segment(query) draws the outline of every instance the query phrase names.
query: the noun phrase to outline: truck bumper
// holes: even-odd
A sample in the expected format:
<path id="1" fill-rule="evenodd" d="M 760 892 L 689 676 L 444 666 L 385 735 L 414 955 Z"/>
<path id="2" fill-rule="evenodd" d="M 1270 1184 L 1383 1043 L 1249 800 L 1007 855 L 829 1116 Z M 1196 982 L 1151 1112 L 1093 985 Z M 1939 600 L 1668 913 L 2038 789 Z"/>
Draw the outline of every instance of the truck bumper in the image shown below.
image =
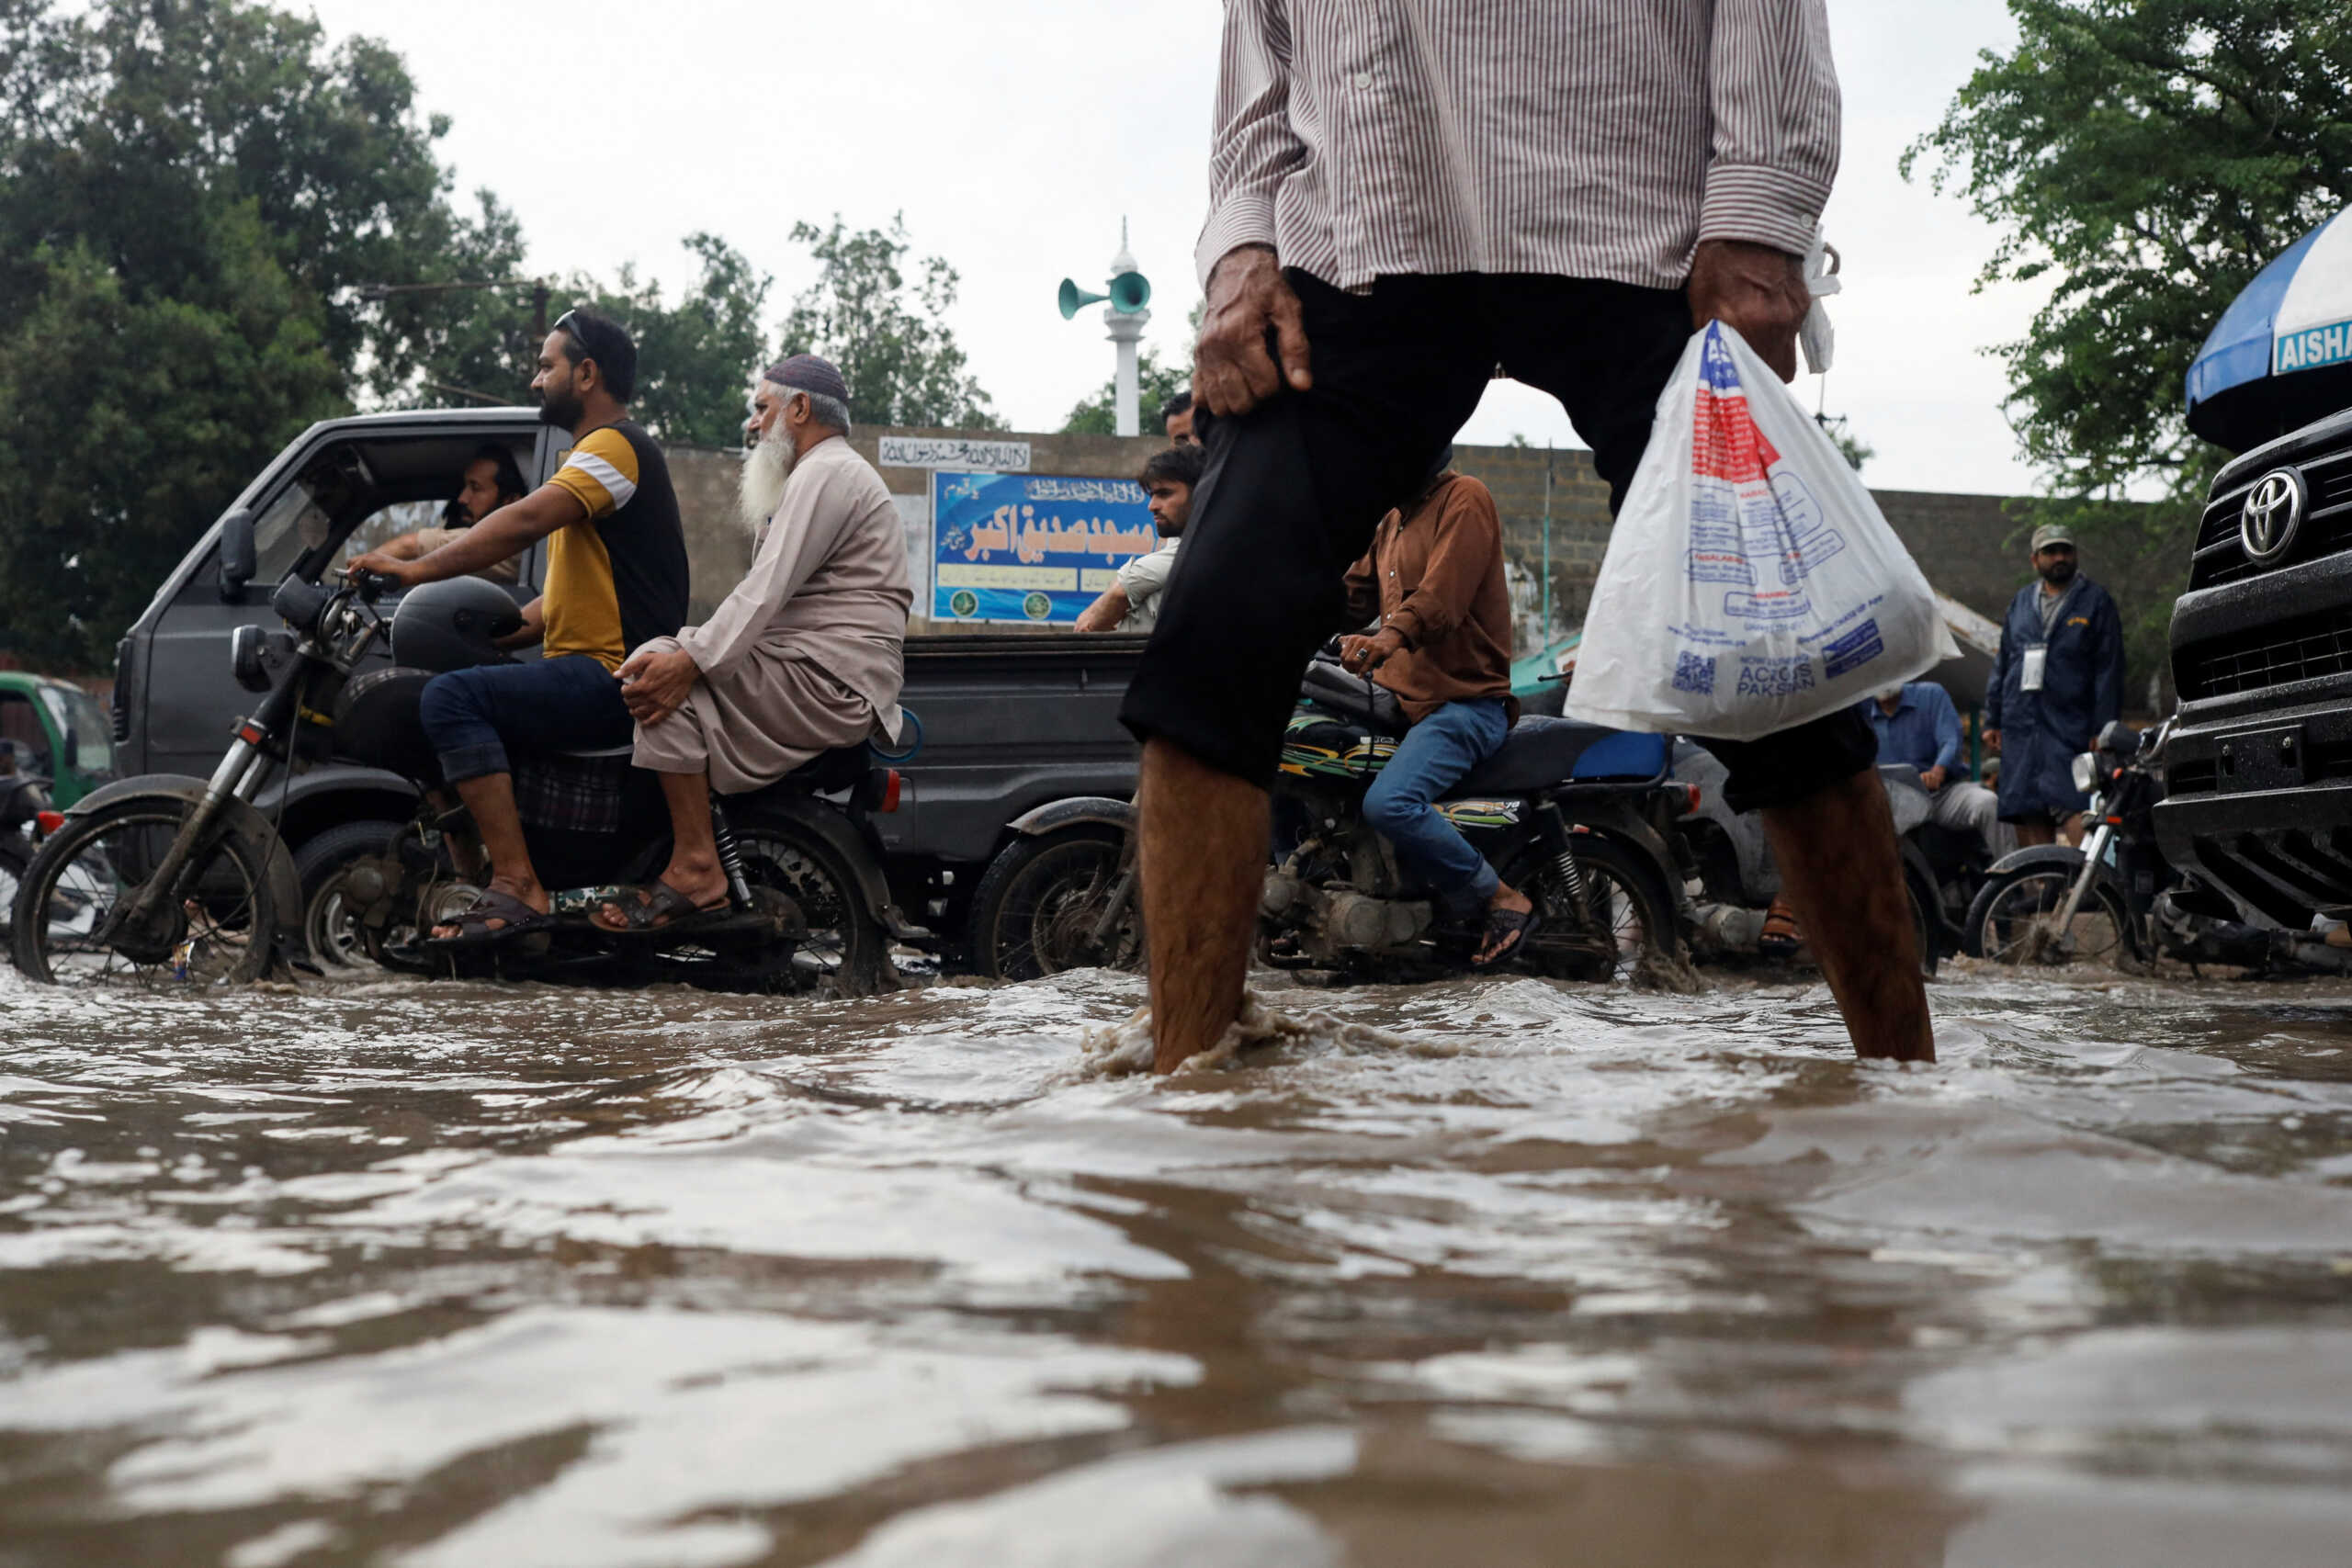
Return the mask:
<path id="1" fill-rule="evenodd" d="M 2173 864 L 2197 871 L 2259 924 L 2305 931 L 2316 913 L 2342 917 L 2352 908 L 2352 692 L 2327 691 L 2314 701 L 2262 710 L 2223 703 L 2188 704 L 2166 744 L 2164 761 L 2167 794 L 2153 813 L 2159 841 Z"/>

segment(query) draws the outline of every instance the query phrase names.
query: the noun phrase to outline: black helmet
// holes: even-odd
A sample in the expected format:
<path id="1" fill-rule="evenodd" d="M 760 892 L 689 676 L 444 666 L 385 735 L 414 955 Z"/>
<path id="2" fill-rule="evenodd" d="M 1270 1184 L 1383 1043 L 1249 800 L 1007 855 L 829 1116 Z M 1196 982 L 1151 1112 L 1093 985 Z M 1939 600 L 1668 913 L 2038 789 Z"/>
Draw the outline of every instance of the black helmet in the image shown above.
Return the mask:
<path id="1" fill-rule="evenodd" d="M 419 586 L 403 595 L 392 620 L 392 650 L 395 662 L 401 666 L 441 672 L 508 660 L 493 639 L 517 630 L 523 624 L 519 610 L 506 590 L 479 578 L 462 577 Z"/>

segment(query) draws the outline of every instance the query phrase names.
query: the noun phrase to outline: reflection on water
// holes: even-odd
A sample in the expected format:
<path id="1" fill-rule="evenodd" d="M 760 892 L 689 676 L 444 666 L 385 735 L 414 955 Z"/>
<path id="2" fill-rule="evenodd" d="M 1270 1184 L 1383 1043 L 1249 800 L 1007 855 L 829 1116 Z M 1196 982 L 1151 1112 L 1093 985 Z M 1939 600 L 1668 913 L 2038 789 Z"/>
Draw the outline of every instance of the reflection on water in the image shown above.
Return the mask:
<path id="1" fill-rule="evenodd" d="M 1705 1565 L 2308 1564 L 2345 1561 L 2352 1521 L 2352 998 L 2321 987 L 1954 977 L 1934 988 L 1947 1064 L 1930 1071 L 1856 1067 L 1820 989 L 1741 987 L 1673 997 L 1519 982 L 1269 993 L 1279 1012 L 1329 1020 L 1174 1083 L 1084 1070 L 1080 1033 L 1113 1042 L 1141 986 L 1116 975 L 831 1003 L 385 983 L 196 999 L 62 996 L 0 977 L 0 1562 L 529 1565 L 1589 1563 Z"/>

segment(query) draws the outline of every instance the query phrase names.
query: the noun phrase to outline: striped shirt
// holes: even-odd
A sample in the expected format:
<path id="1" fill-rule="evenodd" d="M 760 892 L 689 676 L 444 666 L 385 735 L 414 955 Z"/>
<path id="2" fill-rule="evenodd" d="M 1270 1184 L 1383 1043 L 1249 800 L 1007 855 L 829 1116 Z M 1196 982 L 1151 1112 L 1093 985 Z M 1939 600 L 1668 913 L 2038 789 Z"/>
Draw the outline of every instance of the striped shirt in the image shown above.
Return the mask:
<path id="1" fill-rule="evenodd" d="M 1340 288 L 1362 289 L 1381 275 L 1525 272 L 1679 288 L 1702 239 L 1749 240 L 1800 255 L 1807 250 L 1838 166 L 1841 114 L 1823 0 L 1227 0 L 1210 169 L 1211 209 L 1195 254 L 1201 279 L 1235 246 L 1271 244 L 1281 260 Z"/>
<path id="2" fill-rule="evenodd" d="M 679 511 L 662 449 L 640 426 L 627 421 L 590 432 L 569 453 L 548 484 L 577 500 L 585 514 L 549 538 L 543 599 L 545 656 L 587 655 L 614 671 L 643 642 L 677 632 L 688 608 L 689 570 Z"/>

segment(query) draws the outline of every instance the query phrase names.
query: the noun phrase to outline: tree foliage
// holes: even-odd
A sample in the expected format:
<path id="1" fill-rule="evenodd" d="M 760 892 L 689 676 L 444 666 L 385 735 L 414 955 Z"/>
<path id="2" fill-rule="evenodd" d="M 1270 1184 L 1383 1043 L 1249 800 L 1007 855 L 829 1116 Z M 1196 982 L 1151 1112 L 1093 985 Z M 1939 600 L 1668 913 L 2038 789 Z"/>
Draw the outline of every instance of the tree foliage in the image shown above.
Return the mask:
<path id="1" fill-rule="evenodd" d="M 2052 291 L 2022 338 L 1996 349 L 2009 371 L 2009 413 L 2027 457 L 2043 472 L 2050 497 L 2020 510 L 2017 547 L 2035 523 L 2064 519 L 2078 528 L 2086 569 L 2118 590 L 2134 691 L 2164 668 L 2170 605 L 2184 584 L 2199 501 L 2222 455 L 2188 432 L 2185 376 L 2211 325 L 2266 263 L 2352 197 L 2352 13 L 2338 0 L 2007 0 L 2019 41 L 2007 54 L 1986 51 L 1937 128 L 1905 152 L 1905 176 L 1926 163 L 1938 189 L 1957 188 L 2002 237 L 1978 284 L 2043 281 Z M 2167 499 L 2138 505 L 2119 498 L 2154 486 Z"/>
<path id="2" fill-rule="evenodd" d="M 430 277 L 511 260 L 512 228 L 458 216 L 433 147 L 447 125 L 416 115 L 412 83 L 398 55 L 364 39 L 330 45 L 314 21 L 235 0 L 99 0 L 70 7 L 48 0 L 0 0 L 0 640 L 47 663 L 94 665 L 175 559 L 252 473 L 305 423 L 345 409 L 350 389 L 395 386 L 416 373 L 427 343 L 414 312 L 373 305 L 351 290 L 359 282 Z"/>
<path id="3" fill-rule="evenodd" d="M 1159 410 L 1169 400 L 1190 388 L 1191 364 L 1171 365 L 1162 362 L 1152 348 L 1145 344 L 1138 353 L 1138 415 L 1142 434 L 1159 434 L 1161 429 Z M 1061 429 L 1064 434 L 1115 434 L 1115 375 L 1097 392 L 1075 405 Z"/>
<path id="4" fill-rule="evenodd" d="M 720 238 L 698 231 L 683 243 L 702 262 L 698 280 L 672 305 L 665 302 L 657 285 L 639 282 L 633 269 L 624 267 L 615 288 L 603 288 L 585 277 L 574 279 L 572 292 L 627 325 L 639 349 L 639 378 L 630 412 L 662 442 L 725 448 L 741 446 L 748 392 L 762 363 L 766 334 L 760 321 L 772 280 Z"/>
<path id="5" fill-rule="evenodd" d="M 901 217 L 894 216 L 888 228 L 850 231 L 837 214 L 829 228 L 797 222 L 790 237 L 808 248 L 821 268 L 817 281 L 796 299 L 783 333 L 785 353 L 818 353 L 836 365 L 848 385 L 853 420 L 876 424 L 987 429 L 1002 428 L 990 400 L 967 368 L 967 356 L 944 321 L 956 298 L 959 274 L 942 258 L 931 256 L 909 268 L 910 244 Z"/>
<path id="6" fill-rule="evenodd" d="M 2010 369 L 2012 417 L 2028 455 L 2065 495 L 2111 495 L 2150 479 L 2182 496 L 2201 491 L 2216 455 L 2186 431 L 2186 371 L 2218 315 L 2268 260 L 2352 197 L 2352 13 L 2338 0 L 2008 0 L 2020 41 L 2007 55 L 1987 52 L 1937 128 L 1905 152 L 1905 174 L 1928 160 L 1938 189 L 1954 185 L 2003 235 L 1979 282 L 2049 280 L 2052 291 L 2023 338 L 1996 350 Z"/>

